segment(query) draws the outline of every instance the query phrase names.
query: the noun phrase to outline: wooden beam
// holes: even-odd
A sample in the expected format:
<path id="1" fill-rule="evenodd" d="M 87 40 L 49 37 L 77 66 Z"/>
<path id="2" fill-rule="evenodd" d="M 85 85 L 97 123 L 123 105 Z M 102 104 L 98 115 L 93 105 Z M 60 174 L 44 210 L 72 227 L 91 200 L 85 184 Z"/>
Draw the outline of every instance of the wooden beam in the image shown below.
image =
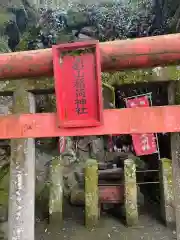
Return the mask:
<path id="1" fill-rule="evenodd" d="M 165 35 L 141 38 L 136 39 L 132 40 L 121 40 L 110 42 L 100 43 L 101 63 L 102 67 L 102 71 L 117 71 L 125 69 L 140 68 L 144 68 L 157 66 L 162 65 L 175 64 L 180 61 L 180 34 L 168 34 L 170 35 Z M 43 49 L 39 50 L 0 54 L 0 79 L 8 79 L 12 78 L 14 79 L 31 77 L 48 76 L 53 76 L 53 72 L 52 49 Z"/>
<path id="2" fill-rule="evenodd" d="M 11 142 L 11 152 L 10 175 L 10 179 L 9 202 L 9 214 L 8 221 L 9 225 L 8 234 L 8 239 L 29 240 L 34 240 L 34 234 L 35 216 L 34 212 L 35 188 L 35 146 L 34 139 L 30 138 L 22 139 L 13 139 Z M 19 83 L 19 89 L 14 93 L 13 110 L 14 113 L 18 114 L 31 112 L 35 112 L 35 102 L 34 98 L 32 94 L 25 91 L 22 84 Z"/>
<path id="3" fill-rule="evenodd" d="M 45 77 L 41 78 L 35 79 L 30 79 L 30 81 L 27 79 L 23 79 L 24 85 L 25 90 L 27 91 L 40 93 L 42 92 L 46 92 L 46 94 L 48 90 L 52 92 L 54 92 L 54 78 L 52 77 Z M 6 80 L 7 81 L 2 81 L 0 87 L 0 94 L 1 96 L 6 95 L 9 93 L 8 95 L 12 95 L 14 91 L 16 91 L 18 87 L 19 80 L 15 79 L 17 80 L 12 81 Z"/>
<path id="4" fill-rule="evenodd" d="M 42 78 L 34 79 L 30 79 L 30 81 L 27 79 L 23 79 L 24 89 L 27 91 L 32 92 L 36 94 L 53 94 L 55 93 L 54 84 L 54 78 L 52 77 L 40 77 Z M 17 80 L 11 81 L 7 80 L 5 81 L 1 81 L 0 88 L 0 96 L 9 96 L 11 95 L 17 90 L 18 86 L 19 80 Z M 104 88 L 110 95 L 113 88 L 114 87 L 109 86 L 105 83 L 102 83 L 103 88 Z"/>
<path id="5" fill-rule="evenodd" d="M 32 138 L 41 137 L 73 136 L 101 135 L 116 134 L 130 134 L 139 133 L 172 132 L 180 132 L 180 106 L 165 106 L 163 107 L 155 107 L 133 108 L 124 109 L 116 110 L 104 110 L 104 123 L 101 127 L 79 128 L 57 128 L 57 116 L 55 113 L 23 114 L 19 114 L 4 116 L 0 116 L 0 139 L 23 138 L 34 137 Z"/>

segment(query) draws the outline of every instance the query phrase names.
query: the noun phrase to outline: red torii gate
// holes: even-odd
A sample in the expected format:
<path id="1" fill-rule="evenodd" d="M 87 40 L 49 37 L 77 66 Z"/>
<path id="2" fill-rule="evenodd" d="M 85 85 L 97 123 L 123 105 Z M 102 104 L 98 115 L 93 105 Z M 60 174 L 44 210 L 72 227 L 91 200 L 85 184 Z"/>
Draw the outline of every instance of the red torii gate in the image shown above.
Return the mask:
<path id="1" fill-rule="evenodd" d="M 100 44 L 100 58 L 103 71 L 113 71 L 131 68 L 142 68 L 177 63 L 180 59 L 180 34 L 171 34 L 162 36 L 142 38 L 131 40 L 114 41 Z M 118 134 L 118 133 L 127 134 L 149 132 L 177 132 L 180 128 L 179 120 L 180 112 L 180 108 L 176 106 L 167 107 L 154 107 L 138 109 L 104 110 L 104 125 L 97 128 L 85 129 L 85 131 L 79 128 L 71 129 L 72 135 L 91 135 L 111 134 L 109 133 Z M 52 52 L 50 48 L 44 50 L 39 50 L 0 54 L 0 79 L 13 79 L 29 77 L 48 76 L 53 74 Z M 40 114 L 20 115 L 18 116 L 12 115 L 0 118 L 0 139 L 32 137 L 64 136 L 71 135 L 69 130 L 57 128 L 55 124 L 56 114 L 50 113 L 46 114 Z M 151 120 L 151 126 L 143 121 L 143 116 Z M 109 122 L 111 122 L 111 126 L 109 126 Z M 46 129 L 46 132 L 41 130 Z"/>
<path id="2" fill-rule="evenodd" d="M 21 114 L 4 116 L 0 117 L 0 139 L 27 138 L 65 136 L 95 135 L 112 134 L 122 134 L 168 132 L 180 132 L 180 106 L 168 106 L 164 107 L 152 107 L 131 109 L 109 110 L 103 110 L 104 122 L 102 126 L 87 128 L 73 128 L 75 129 L 58 128 L 56 124 L 57 115 L 53 113 L 39 114 Z M 101 63 L 103 71 L 111 71 L 134 68 L 141 68 L 172 64 L 180 61 L 180 34 L 172 34 L 163 36 L 130 40 L 117 41 L 100 44 Z M 42 50 L 0 54 L 0 80 L 13 79 L 29 77 L 48 76 L 52 75 L 53 70 L 52 55 L 51 49 Z M 177 239 L 180 239 L 180 232 L 178 220 L 178 206 L 176 206 L 177 222 Z M 175 182 L 175 174 L 174 180 L 177 190 L 179 182 Z M 149 119 L 149 121 L 144 121 L 144 118 Z"/>

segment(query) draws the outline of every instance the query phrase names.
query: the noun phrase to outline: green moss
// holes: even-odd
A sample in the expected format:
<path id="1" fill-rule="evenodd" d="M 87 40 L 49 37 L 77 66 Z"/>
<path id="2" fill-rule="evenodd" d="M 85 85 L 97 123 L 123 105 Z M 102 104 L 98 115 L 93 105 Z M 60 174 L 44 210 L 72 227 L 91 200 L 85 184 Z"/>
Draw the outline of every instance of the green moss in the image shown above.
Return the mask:
<path id="1" fill-rule="evenodd" d="M 4 24 L 10 20 L 11 20 L 15 17 L 13 13 L 11 13 L 7 12 L 4 8 L 0 7 L 0 27 L 4 26 Z"/>
<path id="2" fill-rule="evenodd" d="M 68 10 L 67 14 L 68 16 L 68 20 L 67 18 L 68 22 L 67 23 L 69 27 L 73 28 L 73 26 L 78 26 L 76 25 L 82 24 L 80 25 L 86 24 L 87 20 L 87 16 L 86 12 L 79 12 L 73 10 L 73 9 L 69 9 L 71 10 Z"/>
<path id="3" fill-rule="evenodd" d="M 57 156 L 53 157 L 51 165 L 51 172 L 50 189 L 49 208 L 50 217 L 51 223 L 56 223 L 58 220 L 58 224 L 62 223 L 63 203 L 63 166 L 61 163 L 61 156 Z"/>
<path id="4" fill-rule="evenodd" d="M 166 176 L 168 185 L 171 186 L 172 186 L 172 160 L 164 158 L 162 160 L 161 158 L 162 166 L 167 175 Z"/>
<path id="5" fill-rule="evenodd" d="M 125 194 L 124 196 L 125 200 L 125 205 L 126 217 L 126 221 L 128 226 L 132 226 L 138 224 L 138 216 L 137 199 L 137 195 L 136 176 L 136 166 L 133 160 L 131 159 L 126 159 L 124 162 L 124 176 Z"/>
<path id="6" fill-rule="evenodd" d="M 96 160 L 92 159 L 88 159 L 86 162 L 85 175 L 85 220 L 86 226 L 88 229 L 92 229 L 95 225 L 96 227 L 99 217 L 99 202 L 98 183 L 98 164 Z"/>
<path id="7" fill-rule="evenodd" d="M 157 68 L 132 70 L 122 71 L 110 73 L 102 73 L 102 81 L 112 86 L 114 85 L 129 84 L 133 84 L 145 82 L 165 81 L 172 80 L 180 80 L 180 68 L 177 67 L 179 66 L 169 66 L 159 69 Z"/>
<path id="8" fill-rule="evenodd" d="M 3 205 L 4 207 L 8 207 L 8 199 L 9 183 L 9 172 L 8 172 L 5 170 L 0 170 L 0 176 L 3 175 L 4 175 L 0 181 L 0 205 Z"/>
<path id="9" fill-rule="evenodd" d="M 102 83 L 103 91 L 103 96 L 106 96 L 111 103 L 115 106 L 115 91 L 114 87 L 111 86 L 106 83 Z"/>
<path id="10" fill-rule="evenodd" d="M 54 79 L 53 77 L 51 78 L 41 78 L 37 80 L 38 79 L 29 79 L 13 80 L 1 81 L 0 87 L 0 91 L 12 92 L 16 90 L 19 81 L 26 82 L 25 86 L 26 90 L 33 90 L 37 89 L 42 90 L 53 89 L 54 87 Z"/>
<path id="11" fill-rule="evenodd" d="M 28 45 L 29 41 L 31 41 L 36 40 L 40 31 L 40 27 L 30 27 L 21 37 L 21 39 L 17 47 L 16 46 L 16 51 L 24 51 L 28 49 Z"/>
<path id="12" fill-rule="evenodd" d="M 168 158 L 164 158 L 160 160 L 160 183 L 161 189 L 160 187 L 161 193 L 161 199 L 160 197 L 161 203 L 161 211 L 162 217 L 166 224 L 167 225 L 174 223 L 175 219 L 174 212 L 172 208 L 174 200 L 173 188 L 172 179 L 173 181 L 172 172 L 172 160 L 166 159 Z"/>
<path id="13" fill-rule="evenodd" d="M 6 41 L 5 38 L 1 37 L 0 38 L 0 52 L 3 53 L 11 52 L 11 50 L 10 50 Z"/>
<path id="14" fill-rule="evenodd" d="M 8 201 L 9 185 L 9 165 L 5 165 L 7 166 L 5 167 L 0 168 L 0 205 L 6 208 L 8 208 Z M 1 36 L 0 41 L 0 53 L 3 52 L 11 52 L 8 46 L 3 38 Z M 2 88 L 2 87 L 6 85 L 6 83 L 5 82 L 1 82 L 0 85 L 0 92 Z M 0 11 L 1 13 L 1 8 Z"/>
<path id="15" fill-rule="evenodd" d="M 18 87 L 14 93 L 14 99 L 13 114 L 25 113 L 29 113 L 29 100 L 28 93 L 29 92 L 25 91 L 25 82 L 21 83 L 23 82 L 19 80 L 19 84 L 17 85 Z"/>
<path id="16" fill-rule="evenodd" d="M 57 36 L 57 40 L 56 40 L 58 44 L 60 43 L 64 43 L 71 42 L 74 38 L 73 34 L 72 33 L 65 30 L 61 30 L 58 34 Z"/>

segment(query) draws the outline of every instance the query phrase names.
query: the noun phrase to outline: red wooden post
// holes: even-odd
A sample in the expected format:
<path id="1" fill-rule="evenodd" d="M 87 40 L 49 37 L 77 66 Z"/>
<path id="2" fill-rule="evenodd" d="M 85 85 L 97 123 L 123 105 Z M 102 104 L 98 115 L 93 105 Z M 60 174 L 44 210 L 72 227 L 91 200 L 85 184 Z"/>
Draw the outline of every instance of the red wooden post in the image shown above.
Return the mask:
<path id="1" fill-rule="evenodd" d="M 87 128 L 72 128 L 70 129 L 58 127 L 56 114 L 24 114 L 12 115 L 4 117 L 0 117 L 0 139 L 19 138 L 67 136 L 101 135 L 108 134 L 128 134 L 141 133 L 164 132 L 180 132 L 180 106 L 153 107 L 103 111 L 104 122 L 102 126 Z M 180 62 L 180 34 L 171 34 L 173 35 L 168 35 L 130 40 L 117 41 L 100 44 L 100 59 L 103 71 L 113 71 L 130 68 L 142 68 L 175 63 Z M 51 76 L 53 72 L 52 50 L 50 48 L 45 50 L 31 51 L 2 54 L 0 56 L 0 79 L 13 78 L 15 79 L 19 78 L 43 76 Z M 179 240 L 179 228 L 177 234 L 177 239 Z M 178 187 L 178 181 L 174 183 Z M 177 226 L 179 226 L 178 218 L 177 220 Z M 148 119 L 148 121 L 144 121 L 144 119 Z"/>

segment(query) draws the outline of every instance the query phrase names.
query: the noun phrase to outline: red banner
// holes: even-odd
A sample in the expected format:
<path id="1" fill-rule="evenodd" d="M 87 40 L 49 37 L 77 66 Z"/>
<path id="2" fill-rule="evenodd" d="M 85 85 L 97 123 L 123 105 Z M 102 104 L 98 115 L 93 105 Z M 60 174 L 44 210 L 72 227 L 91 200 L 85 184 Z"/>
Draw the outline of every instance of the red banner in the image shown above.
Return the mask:
<path id="1" fill-rule="evenodd" d="M 156 140 L 157 140 L 155 134 L 151 133 L 153 134 L 132 134 L 133 146 L 137 156 L 148 155 L 158 152 Z M 127 99 L 126 100 L 126 105 L 128 108 L 139 107 L 148 107 L 149 105 L 149 101 L 147 96 L 146 95 L 144 96 L 140 96 L 135 98 Z"/>

